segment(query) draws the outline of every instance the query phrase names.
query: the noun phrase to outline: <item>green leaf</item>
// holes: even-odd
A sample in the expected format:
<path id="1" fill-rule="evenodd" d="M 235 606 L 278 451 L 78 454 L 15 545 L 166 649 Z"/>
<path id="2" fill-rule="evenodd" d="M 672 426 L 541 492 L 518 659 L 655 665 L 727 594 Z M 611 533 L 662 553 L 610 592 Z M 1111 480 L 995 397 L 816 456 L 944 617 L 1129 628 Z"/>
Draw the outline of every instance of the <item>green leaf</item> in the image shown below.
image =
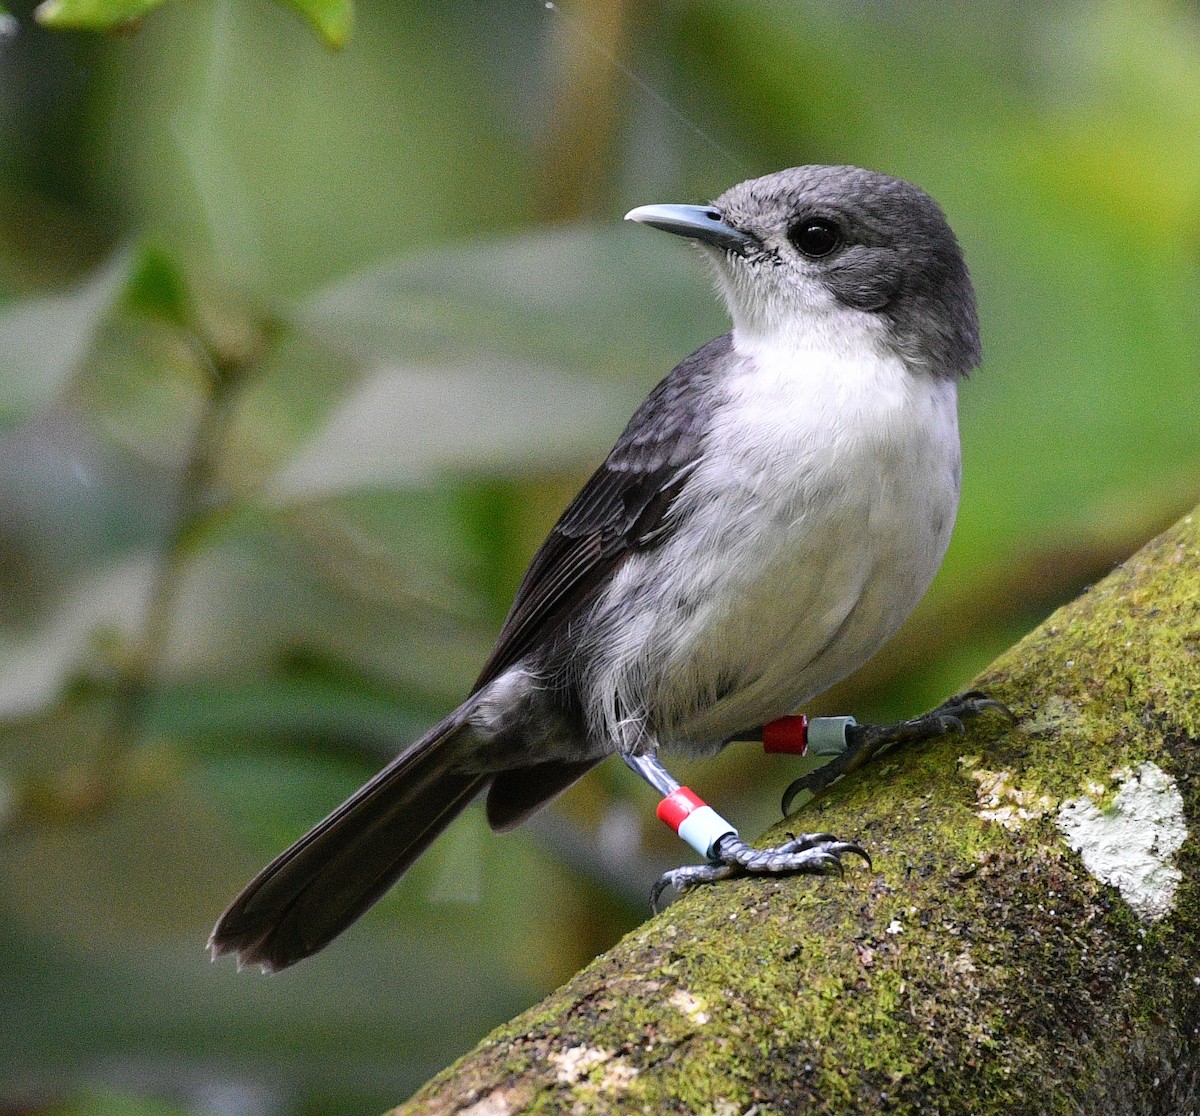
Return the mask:
<path id="1" fill-rule="evenodd" d="M 246 681 L 202 680 L 163 687 L 156 695 L 149 709 L 149 724 L 156 731 L 194 741 L 202 737 L 223 738 L 236 734 L 259 739 L 286 737 L 290 739 L 327 737 L 380 740 L 413 739 L 444 710 L 414 697 L 397 685 L 389 690 L 357 680 L 341 681 L 327 678 L 270 676 Z"/>
<path id="2" fill-rule="evenodd" d="M 292 308 L 292 319 L 323 342 L 339 348 L 365 363 L 397 358 L 433 366 L 503 354 L 516 363 L 536 362 L 559 371 L 587 375 L 605 372 L 641 381 L 639 395 L 686 353 L 729 326 L 701 261 L 682 245 L 653 238 L 647 231 L 613 219 L 601 226 L 571 225 L 551 227 L 404 254 L 350 275 L 309 296 Z"/>
<path id="3" fill-rule="evenodd" d="M 283 505 L 359 488 L 418 485 L 441 474 L 486 469 L 509 476 L 542 466 L 598 461 L 641 397 L 681 356 L 722 330 L 725 318 L 710 295 L 704 271 L 692 254 L 614 221 L 608 228 L 560 227 L 396 258 L 345 279 L 291 307 L 291 319 L 306 333 L 364 366 L 367 372 L 266 489 L 270 501 Z"/>
<path id="4" fill-rule="evenodd" d="M 333 413 L 326 424 L 268 486 L 268 499 L 281 505 L 357 488 L 418 485 L 442 473 L 463 468 L 520 471 L 554 458 L 571 461 L 581 442 L 600 444 L 620 427 L 620 410 L 613 406 L 612 392 L 599 383 L 575 382 L 552 373 L 496 359 L 472 367 L 419 369 L 396 364 L 383 365 L 363 379 Z"/>
<path id="5" fill-rule="evenodd" d="M 342 48 L 349 42 L 354 26 L 354 8 L 352 0 L 284 0 L 287 4 L 302 15 L 310 25 L 325 41 L 331 47 Z"/>
<path id="6" fill-rule="evenodd" d="M 89 640 L 99 631 L 115 634 L 121 640 L 134 640 L 153 575 L 152 564 L 142 555 L 85 578 L 31 630 L 7 628 L 0 629 L 0 719 L 19 718 L 49 706 L 61 694 L 64 684 L 87 655 Z"/>
<path id="7" fill-rule="evenodd" d="M 15 303 L 0 310 L 0 351 L 3 355 L 3 365 L 0 369 L 0 427 L 11 424 L 59 396 L 91 346 L 95 332 L 112 307 L 127 280 L 130 268 L 129 253 L 121 252 L 83 284 L 70 292 L 41 296 Z"/>
<path id="8" fill-rule="evenodd" d="M 44 0 L 35 10 L 35 19 L 45 27 L 61 30 L 109 30 L 135 23 L 162 4 L 165 0 Z M 353 31 L 354 11 L 352 0 L 283 0 L 287 5 L 299 13 L 330 47 L 340 48 L 346 45 Z"/>
<path id="9" fill-rule="evenodd" d="M 58 30 L 107 30 L 124 26 L 139 20 L 161 4 L 164 0 L 44 0 L 34 11 L 35 18 L 42 26 Z"/>
<path id="10" fill-rule="evenodd" d="M 186 281 L 173 260 L 163 251 L 155 247 L 144 247 L 135 260 L 126 291 L 126 301 L 132 310 L 186 329 L 190 318 L 190 302 Z"/>
<path id="11" fill-rule="evenodd" d="M 187 1116 L 188 1110 L 158 1097 L 102 1089 L 88 1092 L 68 1102 L 59 1111 L 61 1116 Z"/>

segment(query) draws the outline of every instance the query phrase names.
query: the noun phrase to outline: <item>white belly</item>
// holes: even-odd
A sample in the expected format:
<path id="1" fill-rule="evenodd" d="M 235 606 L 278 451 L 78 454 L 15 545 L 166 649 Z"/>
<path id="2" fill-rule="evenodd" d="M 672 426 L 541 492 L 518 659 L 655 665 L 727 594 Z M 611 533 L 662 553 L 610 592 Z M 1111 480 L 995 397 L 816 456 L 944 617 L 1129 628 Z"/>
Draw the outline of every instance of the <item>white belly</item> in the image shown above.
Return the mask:
<path id="1" fill-rule="evenodd" d="M 910 374 L 898 360 L 797 367 L 793 362 L 749 363 L 745 375 L 730 384 L 732 404 L 723 409 L 709 436 L 703 461 L 679 499 L 680 529 L 661 548 L 633 558 L 618 575 L 606 601 L 615 605 L 651 577 L 659 588 L 653 608 L 640 607 L 620 644 L 594 677 L 596 708 L 607 721 L 645 719 L 661 743 L 698 751 L 712 750 L 737 731 L 774 719 L 815 696 L 860 666 L 894 633 L 929 586 L 947 547 L 959 496 L 959 461 L 955 390 L 953 382 Z"/>

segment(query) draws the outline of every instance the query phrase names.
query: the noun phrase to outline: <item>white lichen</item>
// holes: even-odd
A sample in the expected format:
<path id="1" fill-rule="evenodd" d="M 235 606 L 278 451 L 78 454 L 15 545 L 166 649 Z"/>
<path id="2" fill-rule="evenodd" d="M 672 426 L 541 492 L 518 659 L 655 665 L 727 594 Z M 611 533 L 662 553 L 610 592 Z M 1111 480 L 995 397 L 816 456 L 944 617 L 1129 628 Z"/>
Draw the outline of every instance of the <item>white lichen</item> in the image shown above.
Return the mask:
<path id="1" fill-rule="evenodd" d="M 598 1087 L 601 1092 L 613 1094 L 626 1090 L 636 1078 L 639 1072 L 637 1068 L 629 1062 L 621 1058 L 617 1058 L 604 1067 Z"/>
<path id="2" fill-rule="evenodd" d="M 561 1084 L 574 1084 L 589 1073 L 591 1069 L 611 1059 L 613 1054 L 600 1048 L 581 1045 L 549 1053 L 549 1060 L 556 1066 L 556 1080 Z"/>
<path id="3" fill-rule="evenodd" d="M 1021 789 L 1015 785 L 1012 773 L 1006 770 L 992 771 L 981 768 L 972 768 L 971 757 L 960 757 L 960 767 L 966 768 L 978 784 L 976 794 L 978 808 L 976 812 L 981 819 L 996 823 L 1009 830 L 1018 830 L 1026 822 L 1041 817 L 1053 808 L 1055 802 L 1047 795 L 1038 795 L 1031 791 Z"/>
<path id="4" fill-rule="evenodd" d="M 709 1018 L 704 1001 L 684 989 L 676 989 L 669 998 L 669 1003 L 694 1023 L 700 1026 L 704 1026 L 709 1022 Z"/>
<path id="5" fill-rule="evenodd" d="M 617 1094 L 626 1090 L 638 1075 L 638 1069 L 625 1059 L 599 1047 L 581 1045 L 548 1054 L 549 1059 L 555 1066 L 557 1083 L 573 1087 L 578 1098 L 594 1097 L 601 1093 Z M 604 1066 L 598 1075 L 592 1072 L 599 1066 Z M 583 1110 L 591 1110 L 584 1103 Z"/>
<path id="6" fill-rule="evenodd" d="M 1182 797 L 1174 779 L 1154 763 L 1144 762 L 1136 768 L 1118 770 L 1112 776 L 1120 788 L 1107 806 L 1099 804 L 1089 794 L 1062 802 L 1056 821 L 1069 846 L 1079 853 L 1088 871 L 1100 881 L 1115 887 L 1137 915 L 1148 920 L 1158 920 L 1171 911 L 1182 875 L 1172 859 L 1187 837 Z"/>
<path id="7" fill-rule="evenodd" d="M 478 1101 L 461 1111 L 461 1116 L 509 1116 L 513 1109 L 508 1090 L 502 1087 L 491 1092 Z"/>

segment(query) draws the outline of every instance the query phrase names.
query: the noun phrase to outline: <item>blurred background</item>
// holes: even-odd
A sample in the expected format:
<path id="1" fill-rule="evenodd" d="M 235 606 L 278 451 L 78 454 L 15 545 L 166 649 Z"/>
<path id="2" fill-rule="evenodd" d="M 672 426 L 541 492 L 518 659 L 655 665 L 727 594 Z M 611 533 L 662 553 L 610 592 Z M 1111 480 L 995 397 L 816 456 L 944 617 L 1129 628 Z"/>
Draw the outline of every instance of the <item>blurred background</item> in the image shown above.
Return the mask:
<path id="1" fill-rule="evenodd" d="M 345 49 L 330 51 L 294 11 L 266 0 L 177 0 L 121 36 L 44 30 L 19 0 L 0 37 L 0 1112 L 264 1116 L 381 1111 L 643 920 L 652 879 L 687 851 L 653 821 L 654 797 L 618 764 L 606 764 L 523 830 L 498 838 L 469 810 L 387 899 L 335 945 L 296 969 L 268 978 L 207 961 L 206 933 L 241 884 L 469 688 L 533 549 L 650 387 L 680 358 L 727 326 L 700 263 L 684 244 L 619 220 L 637 203 L 705 201 L 743 178 L 806 162 L 855 162 L 914 179 L 944 203 L 980 292 L 986 363 L 961 391 L 966 482 L 958 530 L 943 572 L 915 618 L 882 656 L 820 705 L 870 720 L 910 715 L 946 697 L 1029 627 L 1194 504 L 1200 472 L 1196 345 L 1200 337 L 1200 8 L 1167 0 L 923 3 L 793 0 L 502 0 L 366 3 Z M 750 834 L 769 824 L 796 765 L 742 746 L 683 774 Z"/>

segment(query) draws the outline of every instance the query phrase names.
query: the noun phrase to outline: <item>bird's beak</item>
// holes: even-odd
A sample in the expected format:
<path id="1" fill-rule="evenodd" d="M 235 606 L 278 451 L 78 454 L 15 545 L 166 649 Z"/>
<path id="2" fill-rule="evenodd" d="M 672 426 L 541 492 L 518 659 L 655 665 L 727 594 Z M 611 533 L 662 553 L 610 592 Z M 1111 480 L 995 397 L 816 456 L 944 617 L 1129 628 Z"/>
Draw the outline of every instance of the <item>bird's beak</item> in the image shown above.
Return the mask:
<path id="1" fill-rule="evenodd" d="M 640 206 L 625 214 L 625 219 L 710 244 L 721 249 L 743 255 L 758 245 L 757 239 L 727 223 L 720 212 L 711 206 L 678 205 L 665 204 Z"/>

